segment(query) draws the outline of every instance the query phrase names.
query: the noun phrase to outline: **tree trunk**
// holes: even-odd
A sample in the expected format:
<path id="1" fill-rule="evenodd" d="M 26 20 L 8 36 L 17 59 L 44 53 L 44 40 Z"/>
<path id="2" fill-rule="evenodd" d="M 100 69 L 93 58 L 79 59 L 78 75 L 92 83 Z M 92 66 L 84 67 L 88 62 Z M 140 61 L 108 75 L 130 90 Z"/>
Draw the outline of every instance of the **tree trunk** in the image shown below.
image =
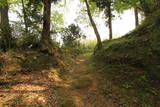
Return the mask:
<path id="1" fill-rule="evenodd" d="M 139 25 L 139 21 L 138 12 L 137 8 L 134 8 L 135 18 L 135 26 L 137 27 Z"/>
<path id="2" fill-rule="evenodd" d="M 0 14 L 1 18 L 1 26 L 0 26 L 2 33 L 2 37 L 4 41 L 4 51 L 7 51 L 5 50 L 11 47 L 11 32 L 9 23 L 9 19 L 8 12 L 9 8 L 7 0 L 5 0 L 2 1 L 4 4 L 0 9 L 1 16 Z"/>
<path id="3" fill-rule="evenodd" d="M 151 14 L 152 12 L 152 10 L 150 4 L 147 3 L 146 0 L 140 0 L 140 4 L 142 8 L 142 12 L 143 11 L 145 16 L 147 16 Z"/>
<path id="4" fill-rule="evenodd" d="M 159 9 L 160 7 L 160 0 L 155 0 L 156 5 Z"/>
<path id="5" fill-rule="evenodd" d="M 112 29 L 112 13 L 111 6 L 111 2 L 109 0 L 108 7 L 108 18 L 109 30 L 109 39 L 110 39 L 114 38 L 111 36 L 113 36 Z"/>
<path id="6" fill-rule="evenodd" d="M 50 35 L 50 24 L 51 18 L 50 20 L 51 14 L 51 0 L 43 0 L 44 5 L 43 18 L 43 28 L 41 38 L 42 42 L 43 41 L 49 42 L 51 38 Z"/>
<path id="7" fill-rule="evenodd" d="M 28 28 L 27 21 L 26 8 L 25 10 L 24 0 L 21 0 L 22 6 L 23 10 L 22 8 L 23 12 L 23 18 L 25 26 L 25 32 L 28 33 Z"/>
<path id="8" fill-rule="evenodd" d="M 87 8 L 87 11 L 89 19 L 94 31 L 97 39 L 97 48 L 99 51 L 102 47 L 102 43 L 101 40 L 100 35 L 97 28 L 95 23 L 92 17 L 90 10 L 89 4 L 87 0 L 84 0 Z"/>
<path id="9" fill-rule="evenodd" d="M 43 0 L 44 7 L 43 14 L 43 28 L 41 36 L 41 51 L 46 53 L 49 54 L 54 54 L 54 51 L 52 45 L 50 34 L 50 24 L 51 18 L 50 20 L 51 14 L 51 0 Z"/>

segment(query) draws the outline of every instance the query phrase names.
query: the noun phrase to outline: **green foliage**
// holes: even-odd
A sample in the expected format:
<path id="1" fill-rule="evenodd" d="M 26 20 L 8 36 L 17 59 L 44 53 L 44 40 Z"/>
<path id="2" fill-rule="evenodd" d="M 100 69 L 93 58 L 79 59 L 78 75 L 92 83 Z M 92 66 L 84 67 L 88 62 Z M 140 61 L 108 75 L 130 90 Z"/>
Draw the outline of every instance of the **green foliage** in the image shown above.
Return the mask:
<path id="1" fill-rule="evenodd" d="M 114 10 L 120 13 L 124 11 L 125 10 L 131 9 L 132 8 L 136 8 L 140 11 L 145 13 L 146 12 L 154 11 L 152 10 L 155 9 L 155 1 L 153 0 L 91 0 L 96 3 L 99 8 L 103 10 L 103 8 L 106 12 L 107 11 L 107 7 L 108 7 L 110 3 L 111 5 L 111 7 L 114 12 Z"/>
<path id="2" fill-rule="evenodd" d="M 53 57 L 54 56 L 49 56 L 49 55 L 34 51 L 27 51 L 27 53 L 23 54 L 24 55 L 20 57 L 16 57 L 19 59 L 19 64 L 21 68 L 21 72 L 25 73 L 35 71 L 39 71 L 45 69 L 50 69 L 48 68 L 56 66 L 58 65 L 57 58 Z"/>
<path id="3" fill-rule="evenodd" d="M 123 12 L 123 11 L 134 7 L 138 7 L 140 4 L 140 0 L 131 0 L 133 1 L 129 0 L 124 0 L 126 1 L 120 0 L 116 0 L 114 7 L 114 9 L 118 11 L 119 12 Z"/>
<path id="4" fill-rule="evenodd" d="M 139 11 L 145 11 L 143 10 L 144 6 L 142 5 L 149 5 L 146 7 L 150 6 L 150 8 L 154 8 L 151 6 L 154 6 L 153 3 L 154 5 L 154 1 L 152 0 L 124 0 L 126 1 L 122 0 L 115 0 L 115 2 L 113 6 L 115 10 L 119 12 L 123 12 L 123 11 L 128 9 L 135 8 L 139 9 Z"/>
<path id="5" fill-rule="evenodd" d="M 139 104 L 139 106 L 143 106 L 150 107 L 150 105 L 155 106 L 159 106 L 159 97 L 160 99 L 159 92 L 159 86 L 156 84 L 159 84 L 160 80 L 160 69 L 159 67 L 160 63 L 159 58 L 160 60 L 160 45 L 159 43 L 160 39 L 159 37 L 160 33 L 160 29 L 159 25 L 160 15 L 159 11 L 155 11 L 154 13 L 146 18 L 145 22 L 133 31 L 125 35 L 124 37 L 113 40 L 107 40 L 103 42 L 103 44 L 104 48 L 100 51 L 95 53 L 95 58 L 98 64 L 102 66 L 97 70 L 101 71 L 102 75 L 106 78 L 112 81 L 117 86 L 125 88 L 127 93 L 123 93 L 126 96 L 134 99 L 137 98 L 137 104 Z M 129 101 L 133 101 L 131 98 Z M 122 93 L 120 90 L 119 93 Z M 124 100 L 126 101 L 128 98 Z M 125 96 L 122 97 L 125 98 Z"/>
<path id="6" fill-rule="evenodd" d="M 16 4 L 20 1 L 18 0 L 1 0 L 0 3 L 0 7 L 2 7 L 9 4 Z"/>
<path id="7" fill-rule="evenodd" d="M 58 27 L 64 25 L 64 23 L 63 14 L 59 13 L 58 11 L 54 11 L 53 13 L 52 11 L 52 16 L 51 17 L 53 21 L 55 26 L 54 30 L 61 30 L 61 27 Z"/>
<path id="8" fill-rule="evenodd" d="M 83 38 L 85 38 L 85 37 L 82 32 L 79 26 L 74 24 L 73 24 L 69 25 L 69 26 L 65 28 L 60 32 L 62 37 L 61 37 L 63 41 L 64 46 L 75 47 L 79 45 L 79 42 L 78 41 Z"/>
<path id="9" fill-rule="evenodd" d="M 96 3 L 91 0 L 89 0 L 90 8 L 90 10 L 92 14 L 96 14 L 100 13 L 100 9 L 97 7 Z"/>
<path id="10" fill-rule="evenodd" d="M 3 28 L 0 32 L 0 50 L 5 51 L 9 50 L 10 48 L 14 48 L 16 44 L 16 42 L 15 44 L 16 38 L 11 36 L 10 34 L 11 30 L 11 28 Z"/>
<path id="11" fill-rule="evenodd" d="M 91 55 L 89 54 L 93 54 L 91 53 L 93 52 L 96 45 L 96 40 L 92 40 L 94 41 L 87 41 L 79 42 L 79 45 L 75 46 L 76 47 L 62 46 L 62 49 L 69 54 L 72 54 L 73 56 L 77 56 L 81 54 L 86 55 L 86 57 Z"/>
<path id="12" fill-rule="evenodd" d="M 147 17 L 146 21 L 134 31 L 121 38 L 110 41 L 104 41 L 103 46 L 104 44 L 104 49 L 96 53 L 96 58 L 100 61 L 102 61 L 108 64 L 119 65 L 126 65 L 138 68 L 141 68 L 145 70 L 145 75 L 151 79 L 158 80 L 160 80 L 160 66 L 159 68 L 160 63 L 158 59 L 159 59 L 160 54 L 159 51 L 160 51 L 159 36 L 160 32 L 159 31 L 160 28 L 158 23 L 159 17 L 160 15 L 158 10 L 157 12 L 153 12 L 155 13 L 148 17 Z"/>
<path id="13" fill-rule="evenodd" d="M 156 91 L 154 89 L 150 88 L 144 88 L 144 92 L 145 91 L 154 95 L 158 95 Z"/>
<path id="14" fill-rule="evenodd" d="M 7 1 L 6 3 L 6 0 L 1 0 L 0 3 L 0 7 L 4 7 L 2 6 L 6 5 Z"/>
<path id="15" fill-rule="evenodd" d="M 20 36 L 16 42 L 17 47 L 20 48 L 24 49 L 29 48 L 27 49 L 32 48 L 38 48 L 40 45 L 40 41 L 36 35 L 29 35 L 24 33 L 22 36 Z"/>
<path id="16" fill-rule="evenodd" d="M 96 4 L 100 9 L 104 9 L 107 8 L 108 4 L 112 2 L 112 0 L 91 0 L 96 3 Z"/>
<path id="17" fill-rule="evenodd" d="M 130 84 L 126 83 L 125 82 L 122 86 L 123 88 L 128 89 L 132 87 Z"/>
<path id="18" fill-rule="evenodd" d="M 93 52 L 96 46 L 97 42 L 96 40 L 86 40 L 81 42 L 81 46 L 85 53 L 86 52 Z"/>
<path id="19" fill-rule="evenodd" d="M 34 34 L 39 34 L 40 32 L 40 26 L 42 23 L 42 15 L 41 10 L 43 6 L 41 2 L 38 0 L 29 0 L 29 1 L 27 0 L 24 5 L 25 5 L 24 10 L 25 8 L 25 13 L 22 13 L 27 15 L 21 15 L 20 13 L 20 18 L 26 17 L 25 18 L 28 29 L 28 32 L 25 33 L 33 34 L 36 35 Z M 25 24 L 24 21 L 23 24 Z"/>

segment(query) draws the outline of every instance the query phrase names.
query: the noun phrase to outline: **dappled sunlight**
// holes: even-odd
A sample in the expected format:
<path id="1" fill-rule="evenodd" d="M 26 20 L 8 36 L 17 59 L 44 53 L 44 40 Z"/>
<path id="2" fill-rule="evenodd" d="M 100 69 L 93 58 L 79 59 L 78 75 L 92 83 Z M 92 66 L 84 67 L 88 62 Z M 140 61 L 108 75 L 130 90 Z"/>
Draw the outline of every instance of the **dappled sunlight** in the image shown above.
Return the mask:
<path id="1" fill-rule="evenodd" d="M 73 98 L 74 102 L 77 107 L 83 107 L 85 105 L 81 102 L 83 102 L 81 98 L 77 96 L 73 96 Z"/>
<path id="2" fill-rule="evenodd" d="M 21 107 L 32 106 L 30 107 L 44 106 L 48 104 L 51 105 L 55 105 L 55 103 L 59 101 L 56 100 L 56 92 L 55 94 L 56 86 L 56 81 L 57 83 L 57 84 L 62 81 L 60 77 L 59 76 L 59 69 L 52 68 L 48 69 L 44 67 L 44 68 L 41 69 L 41 67 L 37 72 L 36 70 L 32 70 L 32 66 L 25 64 L 26 68 L 25 69 L 21 69 L 21 67 L 18 62 L 22 60 L 21 59 L 13 58 L 6 58 L 6 60 L 5 64 L 0 77 L 0 107 L 13 107 L 11 106 L 18 107 L 16 106 Z M 38 64 L 35 64 L 34 67 L 37 67 Z M 9 59 L 9 62 L 6 62 L 8 61 Z"/>
<path id="3" fill-rule="evenodd" d="M 46 104 L 46 100 L 45 96 L 41 95 L 42 94 L 32 93 L 27 93 L 29 94 L 25 94 L 24 97 L 24 101 L 28 103 L 31 103 L 35 101 L 35 100 L 40 103 L 42 104 Z"/>
<path id="4" fill-rule="evenodd" d="M 86 61 L 87 60 L 81 59 L 80 59 L 76 61 L 76 64 L 80 64 Z"/>
<path id="5" fill-rule="evenodd" d="M 49 73 L 48 74 L 48 78 L 55 81 L 56 82 L 62 82 L 62 80 L 59 76 L 58 72 L 60 71 L 56 69 L 51 69 Z"/>
<path id="6" fill-rule="evenodd" d="M 16 79 L 19 80 L 30 80 L 32 78 L 30 76 L 24 75 L 25 76 L 20 76 Z"/>
<path id="7" fill-rule="evenodd" d="M 36 85 L 24 84 L 19 84 L 12 87 L 12 89 L 16 91 L 42 91 L 46 89 L 45 87 L 40 86 Z"/>
<path id="8" fill-rule="evenodd" d="M 47 104 L 47 100 L 44 95 L 38 94 L 40 93 L 36 93 L 28 92 L 30 93 L 20 94 L 21 93 L 17 94 L 12 94 L 14 93 L 10 94 L 6 94 L 8 95 L 2 98 L 0 98 L 0 103 L 3 105 L 0 105 L 2 107 L 16 107 L 14 106 L 22 107 L 22 105 L 24 106 L 28 106 L 26 105 L 31 106 L 41 105 L 45 105 Z"/>
<path id="9" fill-rule="evenodd" d="M 14 93 L 10 94 L 11 93 L 2 93 L 0 92 L 0 106 L 3 106 L 1 104 L 3 104 L 3 103 L 16 97 L 18 95 Z"/>
<path id="10" fill-rule="evenodd" d="M 160 107 L 160 84 L 160 70 L 160 7 L 160 0 L 0 0 L 0 107 L 122 107 Z"/>
<path id="11" fill-rule="evenodd" d="M 29 72 L 25 71 L 21 72 L 19 71 L 14 73 L 14 70 L 13 73 L 15 75 L 9 76 L 11 77 L 7 80 L 3 80 L 0 87 L 1 88 L 0 93 L 0 102 L 3 106 L 6 105 L 24 106 L 25 107 L 26 105 L 31 107 L 51 105 L 51 107 L 58 107 L 62 104 L 70 106 L 74 105 L 77 107 L 82 107 L 86 105 L 92 106 L 98 102 L 99 102 L 98 98 L 103 99 L 101 98 L 104 98 L 99 96 L 96 89 L 98 85 L 93 85 L 93 80 L 92 76 L 88 72 L 89 69 L 86 68 L 88 64 L 89 64 L 87 59 L 83 58 L 78 58 L 71 66 L 70 72 L 62 71 L 61 72 L 59 68 L 54 68 L 52 67 L 47 69 L 43 69 L 40 71 L 35 71 Z M 92 103 L 94 104 L 90 103 L 95 99 L 97 99 L 98 100 Z M 107 100 L 101 100 L 103 101 L 101 102 L 105 101 Z M 90 96 L 89 100 L 88 96 Z M 90 90 L 93 89 L 95 90 Z M 91 95 L 94 94 L 96 95 Z"/>

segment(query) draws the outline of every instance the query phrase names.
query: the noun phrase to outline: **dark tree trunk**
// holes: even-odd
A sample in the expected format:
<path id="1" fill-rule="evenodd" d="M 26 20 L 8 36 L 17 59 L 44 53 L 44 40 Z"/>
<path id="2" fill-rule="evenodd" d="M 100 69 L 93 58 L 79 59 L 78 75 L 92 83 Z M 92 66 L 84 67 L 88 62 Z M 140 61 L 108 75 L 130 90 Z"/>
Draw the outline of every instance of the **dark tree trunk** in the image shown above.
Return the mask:
<path id="1" fill-rule="evenodd" d="M 44 5 L 43 18 L 43 28 L 41 38 L 42 41 L 49 42 L 51 38 L 50 35 L 50 24 L 51 18 L 50 20 L 51 14 L 51 0 L 43 0 Z"/>
<path id="2" fill-rule="evenodd" d="M 22 6 L 23 10 L 22 8 L 23 12 L 23 16 L 25 27 L 25 32 L 28 33 L 28 29 L 27 20 L 27 16 L 25 7 L 24 0 L 21 0 Z"/>
<path id="3" fill-rule="evenodd" d="M 11 47 L 11 31 L 9 23 L 9 18 L 8 14 L 9 8 L 7 0 L 6 0 L 1 1 L 5 4 L 1 7 L 0 7 L 1 25 L 0 27 L 2 32 L 2 37 L 4 41 L 4 51 L 7 51 L 5 50 Z"/>
<path id="4" fill-rule="evenodd" d="M 160 0 L 155 0 L 156 5 L 159 9 L 160 7 Z"/>
<path id="5" fill-rule="evenodd" d="M 102 47 L 102 43 L 101 40 L 100 35 L 97 28 L 95 23 L 93 19 L 90 11 L 90 7 L 88 1 L 86 0 L 84 0 L 87 8 L 87 11 L 89 19 L 94 31 L 97 39 L 97 48 L 99 51 Z"/>
<path id="6" fill-rule="evenodd" d="M 54 54 L 54 50 L 52 44 L 50 34 L 50 24 L 51 18 L 50 20 L 51 14 L 51 0 L 43 0 L 44 7 L 43 14 L 43 28 L 41 36 L 41 51 L 46 53 L 49 54 Z"/>
<path id="7" fill-rule="evenodd" d="M 113 38 L 112 27 L 112 13 L 111 6 L 111 2 L 109 0 L 108 7 L 108 18 L 109 30 L 109 39 L 112 39 Z"/>
<path id="8" fill-rule="evenodd" d="M 138 26 L 139 25 L 139 21 L 138 12 L 137 8 L 134 8 L 135 20 L 135 26 Z"/>
<path id="9" fill-rule="evenodd" d="M 142 8 L 142 12 L 143 11 L 145 16 L 147 16 L 151 14 L 152 12 L 152 10 L 150 4 L 147 3 L 146 0 L 140 0 L 140 4 Z"/>

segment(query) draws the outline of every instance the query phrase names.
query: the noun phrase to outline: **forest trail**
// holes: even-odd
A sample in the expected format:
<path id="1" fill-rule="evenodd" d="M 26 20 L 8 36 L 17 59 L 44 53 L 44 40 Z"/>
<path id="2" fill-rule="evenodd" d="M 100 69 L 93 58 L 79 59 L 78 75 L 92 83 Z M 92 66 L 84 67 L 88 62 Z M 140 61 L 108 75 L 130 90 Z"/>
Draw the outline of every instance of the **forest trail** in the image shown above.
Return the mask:
<path id="1" fill-rule="evenodd" d="M 60 91 L 67 95 L 64 95 L 67 97 L 68 95 L 68 101 L 72 101 L 70 103 L 73 102 L 73 103 L 75 106 L 76 107 L 116 107 L 110 99 L 106 99 L 101 93 L 100 95 L 99 85 L 102 79 L 98 75 L 98 74 L 91 69 L 93 65 L 91 65 L 90 58 L 91 57 L 81 56 L 80 57 L 76 59 L 75 63 L 70 67 L 72 67 L 69 73 L 63 77 L 65 81 L 64 82 L 66 87 L 63 90 L 65 91 Z M 69 103 L 65 102 L 67 103 L 64 103 L 64 106 L 71 107 L 71 105 L 68 105 Z"/>
<path id="2" fill-rule="evenodd" d="M 93 69 L 91 69 L 93 65 L 92 65 L 90 60 L 90 56 L 85 57 L 87 56 L 81 55 L 83 56 L 78 57 L 75 61 L 70 67 L 69 71 L 65 71 L 63 72 L 58 69 L 60 68 L 51 68 L 47 70 L 37 71 L 24 73 L 26 72 L 19 72 L 18 69 L 13 61 L 9 61 L 8 68 L 6 65 L 7 72 L 8 76 L 1 76 L 0 79 L 0 107 L 40 107 L 38 106 L 47 107 L 114 107 L 114 105 L 111 100 L 106 98 L 101 94 L 100 95 L 99 85 L 103 81 L 101 77 L 96 74 Z"/>

